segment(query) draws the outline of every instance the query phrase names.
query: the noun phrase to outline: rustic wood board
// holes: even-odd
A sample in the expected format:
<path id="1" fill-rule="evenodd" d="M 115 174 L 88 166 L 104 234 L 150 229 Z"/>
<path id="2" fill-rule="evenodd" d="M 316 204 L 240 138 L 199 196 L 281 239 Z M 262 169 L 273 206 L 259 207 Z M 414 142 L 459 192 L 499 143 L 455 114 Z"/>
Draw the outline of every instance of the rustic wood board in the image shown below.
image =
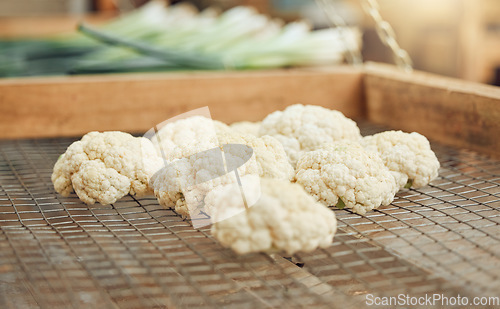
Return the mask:
<path id="1" fill-rule="evenodd" d="M 363 116 L 362 71 L 351 67 L 336 67 L 322 70 L 304 69 L 266 71 L 166 73 L 152 74 L 132 74 L 66 77 L 5 79 L 0 81 L 0 138 L 46 137 L 57 136 L 77 136 L 93 130 L 120 130 L 130 132 L 144 132 L 156 124 L 187 111 L 206 106 L 210 108 L 212 118 L 229 123 L 242 120 L 256 121 L 264 118 L 268 113 L 296 103 L 321 105 L 344 112 L 346 116 L 358 118 Z"/>
<path id="2" fill-rule="evenodd" d="M 40 38 L 40 37 L 56 35 L 62 33 L 67 33 L 76 32 L 78 23 L 83 20 L 91 24 L 101 24 L 116 16 L 116 13 L 102 13 L 90 15 L 80 16 L 72 15 L 50 16 L 15 17 L 4 17 L 0 18 L 0 38 Z"/>
<path id="3" fill-rule="evenodd" d="M 364 87 L 367 115 L 368 120 L 381 124 L 406 131 L 416 131 L 430 138 L 448 145 L 468 148 L 500 158 L 500 88 L 419 72 L 408 74 L 400 71 L 391 66 L 376 64 L 369 64 L 365 66 Z"/>

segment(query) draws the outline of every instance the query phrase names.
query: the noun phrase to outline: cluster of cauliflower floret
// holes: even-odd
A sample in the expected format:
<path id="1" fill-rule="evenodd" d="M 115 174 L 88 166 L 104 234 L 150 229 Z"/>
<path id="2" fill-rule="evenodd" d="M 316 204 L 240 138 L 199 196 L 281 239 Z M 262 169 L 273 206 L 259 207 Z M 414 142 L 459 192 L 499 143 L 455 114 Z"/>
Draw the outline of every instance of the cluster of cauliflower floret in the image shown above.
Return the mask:
<path id="1" fill-rule="evenodd" d="M 211 215 L 212 233 L 222 244 L 238 253 L 282 251 L 292 254 L 298 251 L 309 251 L 330 245 L 336 230 L 335 214 L 325 206 L 345 208 L 362 215 L 369 211 L 392 202 L 397 192 L 404 188 L 418 188 L 424 186 L 437 177 L 440 165 L 426 138 L 415 132 L 389 131 L 362 137 L 356 123 L 339 112 L 316 106 L 298 104 L 270 114 L 262 122 L 240 122 L 229 125 L 200 116 L 194 116 L 168 123 L 158 130 L 152 139 L 137 137 L 121 132 L 90 132 L 79 141 L 72 143 L 55 164 L 52 179 L 56 191 L 66 197 L 73 191 L 86 204 L 112 204 L 127 194 L 140 196 L 153 193 L 163 207 L 172 208 L 185 217 L 193 217 L 201 212 Z"/>

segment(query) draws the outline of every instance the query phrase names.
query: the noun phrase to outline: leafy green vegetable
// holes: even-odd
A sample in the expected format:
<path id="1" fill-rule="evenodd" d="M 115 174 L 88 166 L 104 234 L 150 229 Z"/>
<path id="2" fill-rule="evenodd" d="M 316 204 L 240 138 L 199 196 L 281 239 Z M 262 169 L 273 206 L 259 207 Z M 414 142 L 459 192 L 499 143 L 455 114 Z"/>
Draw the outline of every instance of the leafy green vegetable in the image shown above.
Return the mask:
<path id="1" fill-rule="evenodd" d="M 161 60 L 188 68 L 211 69 L 221 69 L 224 67 L 222 63 L 219 59 L 203 55 L 174 50 L 164 49 L 160 49 L 141 42 L 121 38 L 89 27 L 83 24 L 79 24 L 78 30 L 91 37 L 104 43 L 128 48 L 140 54 Z"/>
<path id="2" fill-rule="evenodd" d="M 339 197 L 338 201 L 336 205 L 336 207 L 340 209 L 344 209 L 345 208 L 345 204 L 341 198 Z"/>
<path id="3" fill-rule="evenodd" d="M 411 179 L 409 179 L 405 185 L 404 188 L 408 189 L 409 187 L 410 189 L 413 184 L 413 180 Z"/>
<path id="4" fill-rule="evenodd" d="M 280 21 L 258 14 L 256 10 L 249 7 L 238 6 L 221 13 L 211 7 L 199 13 L 193 6 L 183 3 L 165 7 L 165 2 L 160 0 L 152 0 L 141 7 L 98 27 L 90 27 L 81 23 L 78 32 L 39 39 L 0 40 L 0 77 L 100 73 L 148 71 L 199 70 L 255 69 L 334 64 L 342 61 L 346 48 L 358 48 L 359 33 L 351 29 L 327 29 L 312 31 L 307 22 L 293 22 L 285 25 Z M 353 46 L 346 47 L 344 43 L 346 35 Z"/>

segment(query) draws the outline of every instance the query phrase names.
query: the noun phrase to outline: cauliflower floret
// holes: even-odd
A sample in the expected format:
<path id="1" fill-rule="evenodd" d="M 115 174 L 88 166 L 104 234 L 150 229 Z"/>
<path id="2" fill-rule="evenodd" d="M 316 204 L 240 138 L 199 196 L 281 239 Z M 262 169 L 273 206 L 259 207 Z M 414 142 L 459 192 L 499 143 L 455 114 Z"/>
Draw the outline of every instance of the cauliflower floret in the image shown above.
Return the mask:
<path id="1" fill-rule="evenodd" d="M 440 164 L 435 154 L 431 149 L 430 144 L 426 137 L 416 132 L 411 133 L 407 133 L 400 131 L 388 131 L 369 136 L 364 137 L 361 142 L 365 149 L 378 152 L 384 163 L 390 170 L 400 174 L 400 188 L 409 187 L 419 188 L 424 186 L 437 177 Z"/>
<path id="2" fill-rule="evenodd" d="M 296 182 L 302 186 L 319 201 L 327 205 L 335 205 L 340 208 L 347 207 L 360 214 L 364 214 L 368 211 L 377 208 L 381 205 L 389 205 L 393 200 L 395 195 L 399 189 L 395 176 L 392 172 L 388 170 L 377 153 L 365 151 L 359 143 L 350 141 L 342 141 L 323 145 L 320 149 L 304 154 L 300 159 L 297 166 Z"/>
<path id="3" fill-rule="evenodd" d="M 85 135 L 82 139 L 71 144 L 55 164 L 52 176 L 52 180 L 55 190 L 64 196 L 68 196 L 73 190 L 82 201 L 88 204 L 100 203 L 104 205 L 112 203 L 127 194 L 144 195 L 152 192 L 149 186 L 149 179 L 162 165 L 162 160 L 157 155 L 155 148 L 149 140 L 141 137 L 137 138 L 127 133 L 113 131 L 109 132 L 91 132 Z"/>
<path id="4" fill-rule="evenodd" d="M 254 205 L 261 198 L 261 190 L 260 177 L 257 175 L 246 175 L 241 177 L 239 183 L 236 182 L 231 184 L 221 185 L 214 187 L 206 196 L 204 201 L 205 205 L 204 209 L 207 215 L 211 216 L 212 222 L 221 221 L 237 214 Z M 221 195 L 232 200 L 228 203 L 234 206 L 230 208 L 224 207 L 225 204 L 218 204 L 217 201 Z M 225 193 L 231 189 L 239 194 L 229 196 Z"/>
<path id="5" fill-rule="evenodd" d="M 240 144 L 250 146 L 254 152 L 257 165 L 257 174 L 262 177 L 273 178 L 287 180 L 293 180 L 295 172 L 292 166 L 288 161 L 286 153 L 282 144 L 276 139 L 270 136 L 263 136 L 259 138 L 252 135 L 231 131 L 228 131 L 218 134 L 219 141 L 222 145 L 227 144 Z"/>
<path id="6" fill-rule="evenodd" d="M 161 148 L 172 165 L 162 170 L 152 178 L 151 184 L 161 205 L 174 209 L 183 216 L 196 214 L 203 205 L 203 197 L 216 186 L 237 182 L 236 175 L 232 173 L 227 173 L 221 170 L 221 163 L 216 165 L 218 159 L 216 151 L 211 154 L 203 153 L 222 146 L 226 161 L 230 160 L 241 176 L 253 174 L 265 177 L 293 180 L 294 171 L 288 160 L 282 145 L 275 139 L 269 136 L 260 138 L 250 135 L 236 132 L 218 121 L 212 124 L 210 119 L 202 117 L 190 117 L 167 125 L 158 131 L 158 136 L 153 139 L 158 148 Z M 249 147 L 235 147 L 223 146 L 226 144 L 241 144 Z M 183 130 L 174 127 L 177 122 Z M 184 136 L 179 138 L 175 132 Z M 183 132 L 189 129 L 193 132 Z M 248 153 L 250 147 L 252 152 Z M 212 131 L 210 135 L 207 131 Z"/>
<path id="7" fill-rule="evenodd" d="M 260 128 L 259 135 L 270 135 L 277 138 L 283 145 L 293 167 L 304 152 L 316 150 L 323 144 L 345 139 L 352 140 L 359 140 L 361 137 L 359 129 L 354 121 L 344 116 L 341 112 L 332 110 L 318 106 L 297 104 L 288 107 L 283 111 L 277 111 L 270 114 L 263 120 Z"/>
<path id="8" fill-rule="evenodd" d="M 309 252 L 319 247 L 326 247 L 330 245 L 336 230 L 336 219 L 334 213 L 316 201 L 302 189 L 299 185 L 281 180 L 260 178 L 260 186 L 254 185 L 254 190 L 260 190 L 260 197 L 252 207 L 245 207 L 241 198 L 240 189 L 236 186 L 228 186 L 209 193 L 206 198 L 215 208 L 212 214 L 213 223 L 211 232 L 222 245 L 230 248 L 240 255 L 252 252 L 261 252 L 284 251 L 289 255 L 299 251 Z M 252 185 L 246 185 L 247 193 Z"/>
<path id="9" fill-rule="evenodd" d="M 255 154 L 258 165 L 258 174 L 264 177 L 288 179 L 292 180 L 294 176 L 294 172 L 293 168 L 287 161 L 287 157 L 284 149 L 280 142 L 272 137 L 268 136 L 264 136 L 260 138 L 249 134 L 239 132 L 219 121 L 214 120 L 201 116 L 194 116 L 169 123 L 159 130 L 156 135 L 152 138 L 152 142 L 158 150 L 163 152 L 167 161 L 171 161 L 183 158 L 227 144 L 241 144 L 246 145 L 252 148 Z"/>
<path id="10" fill-rule="evenodd" d="M 129 193 L 131 186 L 131 180 L 126 176 L 122 175 L 112 168 L 108 168 L 102 161 L 94 160 L 90 161 L 86 161 L 81 164 L 79 170 L 71 176 L 71 181 L 73 185 L 75 192 L 84 203 L 93 204 L 97 201 L 104 205 L 113 203 L 118 199 Z"/>
<path id="11" fill-rule="evenodd" d="M 236 122 L 231 124 L 230 127 L 236 131 L 241 133 L 250 134 L 254 136 L 259 136 L 259 132 L 261 124 L 261 122 L 240 121 L 242 122 Z"/>
<path id="12" fill-rule="evenodd" d="M 151 140 L 162 156 L 168 161 L 190 156 L 202 151 L 208 150 L 220 146 L 219 142 L 217 138 L 217 134 L 231 130 L 226 124 L 203 116 L 194 116 L 182 119 L 167 123 L 153 136 Z"/>
<path id="13" fill-rule="evenodd" d="M 185 217 L 194 216 L 199 213 L 204 205 L 204 199 L 206 194 L 216 187 L 222 185 L 237 183 L 236 174 L 233 172 L 227 172 L 222 159 L 222 154 L 219 148 L 207 151 L 174 161 L 158 172 L 151 179 L 151 185 L 160 204 L 168 208 L 175 208 L 176 212 Z M 243 175 L 258 174 L 257 162 L 252 154 L 234 153 L 230 151 L 224 151 L 225 161 L 230 161 L 233 168 L 236 168 L 239 175 Z"/>

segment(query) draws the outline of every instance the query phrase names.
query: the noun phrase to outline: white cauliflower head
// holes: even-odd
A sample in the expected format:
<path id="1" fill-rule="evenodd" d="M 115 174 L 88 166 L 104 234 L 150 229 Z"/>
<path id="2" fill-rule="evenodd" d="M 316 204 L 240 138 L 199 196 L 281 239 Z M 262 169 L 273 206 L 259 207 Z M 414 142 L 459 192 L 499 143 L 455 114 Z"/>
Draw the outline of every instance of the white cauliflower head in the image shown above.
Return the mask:
<path id="1" fill-rule="evenodd" d="M 259 136 L 259 132 L 261 124 L 261 122 L 240 121 L 242 122 L 236 122 L 231 124 L 230 127 L 234 130 L 241 133 L 248 134 L 255 136 Z"/>
<path id="2" fill-rule="evenodd" d="M 75 192 L 81 200 L 87 203 L 92 204 L 96 201 L 104 205 L 113 203 L 118 199 L 124 196 L 130 192 L 131 182 L 127 176 L 122 175 L 113 168 L 108 168 L 101 160 L 90 160 L 82 163 L 77 171 L 71 177 L 71 181 Z"/>
<path id="3" fill-rule="evenodd" d="M 203 116 L 192 116 L 187 118 L 181 119 L 168 123 L 159 129 L 159 130 L 151 139 L 156 148 L 167 161 L 170 161 L 193 155 L 201 151 L 208 150 L 219 146 L 220 144 L 217 138 L 218 133 L 232 130 L 226 124 Z"/>
<path id="4" fill-rule="evenodd" d="M 242 150 L 238 152 L 239 147 L 229 147 L 229 145 L 223 153 L 220 148 L 216 148 L 173 161 L 154 175 L 151 180 L 151 185 L 160 204 L 168 208 L 174 208 L 180 214 L 184 216 L 194 218 L 203 209 L 205 195 L 218 186 L 237 183 L 235 169 L 239 175 L 257 175 L 258 169 L 255 157 L 250 148 L 246 147 L 248 151 Z M 229 162 L 230 167 L 228 169 L 223 162 Z M 228 147 L 231 151 L 226 151 Z"/>
<path id="5" fill-rule="evenodd" d="M 137 138 L 127 133 L 112 131 L 103 133 L 91 132 L 83 136 L 81 140 L 71 144 L 55 164 L 52 176 L 52 180 L 55 190 L 64 196 L 68 196 L 73 190 L 82 201 L 88 204 L 98 202 L 102 204 L 110 204 L 127 194 L 144 195 L 150 193 L 149 179 L 162 165 L 162 160 L 157 155 L 155 148 L 149 140 L 141 137 Z"/>
<path id="6" fill-rule="evenodd" d="M 359 143 L 350 141 L 342 141 L 323 145 L 320 149 L 304 154 L 297 163 L 296 182 L 302 186 L 319 201 L 327 205 L 335 205 L 340 208 L 346 207 L 359 214 L 364 214 L 368 211 L 391 203 L 399 188 L 394 174 L 386 168 L 377 153 L 365 151 Z"/>
<path id="7" fill-rule="evenodd" d="M 158 172 L 152 179 L 151 184 L 161 205 L 171 208 L 175 208 L 177 212 L 184 216 L 197 214 L 203 206 L 203 198 L 209 191 L 218 186 L 233 183 L 237 181 L 235 173 L 225 173 L 223 164 L 220 160 L 222 153 L 215 151 L 222 147 L 226 162 L 230 160 L 240 176 L 251 175 L 292 180 L 294 176 L 294 171 L 288 160 L 282 145 L 275 139 L 269 136 L 260 138 L 250 135 L 236 132 L 222 123 L 203 117 L 195 116 L 170 123 L 163 127 L 152 140 L 157 148 L 161 149 L 170 163 L 167 167 Z M 227 146 L 227 144 L 245 145 L 249 147 L 237 147 Z M 251 147 L 251 154 L 247 153 Z M 207 153 L 213 150 L 216 152 Z"/>
<path id="8" fill-rule="evenodd" d="M 404 180 L 400 182 L 400 188 L 405 187 L 409 188 L 410 186 L 416 188 L 423 187 L 438 176 L 438 172 L 440 164 L 435 154 L 431 149 L 430 144 L 426 137 L 416 132 L 411 133 L 407 133 L 400 131 L 386 131 L 375 135 L 367 136 L 362 139 L 361 143 L 366 150 L 378 152 L 384 163 L 390 170 L 400 174 L 399 177 Z"/>
<path id="9" fill-rule="evenodd" d="M 284 146 L 290 161 L 294 167 L 300 156 L 305 152 L 315 150 L 323 144 L 345 139 L 358 141 L 361 137 L 359 129 L 354 121 L 344 116 L 341 112 L 332 110 L 320 106 L 296 104 L 288 107 L 283 111 L 277 111 L 270 114 L 263 120 L 260 128 L 259 135 L 270 135 L 278 139 Z"/>
<path id="10" fill-rule="evenodd" d="M 219 141 L 222 145 L 227 144 L 240 144 L 250 146 L 254 153 L 257 166 L 256 174 L 262 177 L 281 179 L 290 181 L 293 180 L 295 172 L 288 160 L 283 145 L 276 139 L 270 136 L 255 137 L 253 135 L 241 133 L 233 131 L 228 131 L 218 134 Z"/>
<path id="11" fill-rule="evenodd" d="M 336 219 L 333 212 L 316 201 L 302 189 L 299 185 L 281 180 L 261 178 L 259 187 L 254 186 L 254 190 L 259 190 L 260 197 L 253 206 L 246 208 L 243 203 L 237 186 L 226 186 L 210 193 L 206 198 L 215 207 L 212 216 L 213 223 L 211 231 L 215 238 L 225 247 L 229 247 L 239 254 L 244 254 L 252 252 L 262 252 L 283 251 L 290 255 L 300 251 L 308 252 L 320 247 L 330 246 L 336 230 Z M 251 184 L 244 187 L 249 191 Z"/>

